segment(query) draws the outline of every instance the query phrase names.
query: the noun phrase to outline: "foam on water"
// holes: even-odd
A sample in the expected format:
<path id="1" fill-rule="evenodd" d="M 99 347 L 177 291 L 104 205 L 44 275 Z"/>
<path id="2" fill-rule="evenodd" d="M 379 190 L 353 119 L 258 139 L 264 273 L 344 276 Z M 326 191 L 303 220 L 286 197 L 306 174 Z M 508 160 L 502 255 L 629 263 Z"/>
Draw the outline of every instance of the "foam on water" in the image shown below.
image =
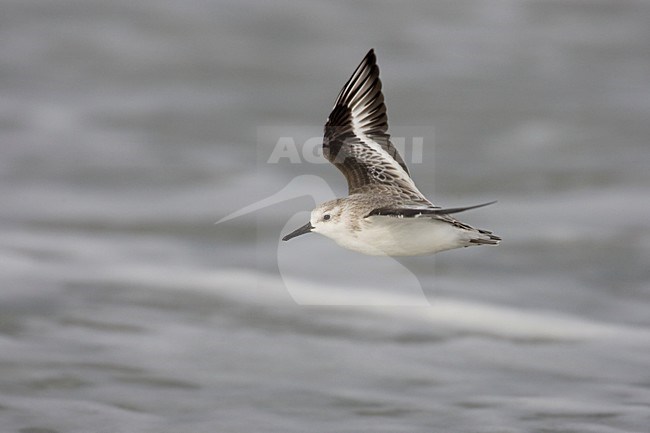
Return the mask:
<path id="1" fill-rule="evenodd" d="M 600 338 L 631 338 L 650 339 L 650 334 L 646 329 L 616 324 L 601 323 L 551 312 L 531 311 L 438 297 L 431 299 L 429 307 L 418 303 L 414 307 L 412 297 L 359 287 L 351 288 L 320 284 L 313 281 L 280 278 L 248 269 L 240 269 L 212 271 L 177 268 L 164 268 L 126 265 L 114 268 L 98 269 L 75 276 L 65 271 L 70 280 L 86 284 L 116 284 L 136 287 L 141 286 L 164 290 L 196 291 L 227 299 L 231 302 L 247 305 L 270 306 L 291 306 L 297 300 L 295 290 L 299 290 L 300 301 L 298 305 L 343 308 L 347 314 L 372 314 L 381 323 L 383 317 L 398 320 L 419 322 L 439 332 L 441 328 L 453 333 L 458 332 L 512 339 L 566 341 Z M 295 292 L 287 289 L 288 284 Z"/>

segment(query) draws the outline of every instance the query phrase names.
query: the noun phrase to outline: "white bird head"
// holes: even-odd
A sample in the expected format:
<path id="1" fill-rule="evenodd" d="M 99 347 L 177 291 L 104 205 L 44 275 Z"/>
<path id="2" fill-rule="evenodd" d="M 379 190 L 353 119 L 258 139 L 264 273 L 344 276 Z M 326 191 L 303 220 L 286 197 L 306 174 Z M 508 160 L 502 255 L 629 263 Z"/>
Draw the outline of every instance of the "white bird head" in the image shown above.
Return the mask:
<path id="1" fill-rule="evenodd" d="M 342 203 L 342 199 L 335 199 L 323 203 L 312 210 L 309 222 L 303 226 L 295 230 L 281 239 L 287 241 L 300 235 L 312 232 L 319 233 L 329 237 L 333 234 L 344 230 L 344 223 L 343 214 L 345 209 Z"/>

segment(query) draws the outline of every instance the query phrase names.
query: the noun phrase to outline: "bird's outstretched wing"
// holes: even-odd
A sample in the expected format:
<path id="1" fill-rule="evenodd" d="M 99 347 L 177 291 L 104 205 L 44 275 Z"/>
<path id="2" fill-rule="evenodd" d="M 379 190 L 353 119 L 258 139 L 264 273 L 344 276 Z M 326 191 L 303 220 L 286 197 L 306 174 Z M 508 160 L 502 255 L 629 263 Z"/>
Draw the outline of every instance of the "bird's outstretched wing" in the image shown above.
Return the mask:
<path id="1" fill-rule="evenodd" d="M 496 203 L 496 201 L 494 201 L 476 205 L 463 207 L 451 208 L 436 208 L 417 206 L 397 206 L 377 208 L 371 211 L 366 217 L 373 216 L 390 216 L 404 218 L 414 218 L 432 216 L 444 216 L 464 212 L 470 210 L 479 208 Z"/>
<path id="2" fill-rule="evenodd" d="M 418 190 L 409 174 L 407 166 L 391 142 L 387 131 L 388 127 L 386 109 L 374 50 L 371 49 L 343 87 L 336 100 L 334 107 L 327 120 L 323 144 L 324 154 L 346 177 L 350 194 L 373 191 L 390 193 L 406 202 L 432 205 Z"/>
<path id="3" fill-rule="evenodd" d="M 417 205 L 403 205 L 377 208 L 366 214 L 366 218 L 375 216 L 384 217 L 407 218 L 432 218 L 446 222 L 456 227 L 466 230 L 475 231 L 483 235 L 469 241 L 472 243 L 497 245 L 502 239 L 488 230 L 476 229 L 454 218 L 450 215 L 490 205 L 496 203 L 496 201 L 466 207 L 448 208 L 444 209 L 440 208 Z"/>

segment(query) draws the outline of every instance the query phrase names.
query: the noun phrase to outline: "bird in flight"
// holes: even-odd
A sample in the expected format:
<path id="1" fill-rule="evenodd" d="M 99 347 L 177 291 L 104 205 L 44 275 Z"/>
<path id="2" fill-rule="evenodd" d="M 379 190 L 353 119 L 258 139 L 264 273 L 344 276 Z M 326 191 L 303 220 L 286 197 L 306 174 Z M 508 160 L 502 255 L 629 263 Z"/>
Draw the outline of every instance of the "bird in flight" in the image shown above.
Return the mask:
<path id="1" fill-rule="evenodd" d="M 454 218 L 452 214 L 489 205 L 494 202 L 465 207 L 443 209 L 432 204 L 417 188 L 404 161 L 390 141 L 386 111 L 375 53 L 372 48 L 340 91 L 325 126 L 323 149 L 325 157 L 343 173 L 348 183 L 348 197 L 340 198 L 322 203 L 313 210 L 308 223 L 283 237 L 283 242 L 310 232 L 323 234 L 345 248 L 368 255 L 407 256 L 434 254 L 445 250 L 476 245 L 498 245 L 501 239 L 488 230 L 476 229 Z"/>

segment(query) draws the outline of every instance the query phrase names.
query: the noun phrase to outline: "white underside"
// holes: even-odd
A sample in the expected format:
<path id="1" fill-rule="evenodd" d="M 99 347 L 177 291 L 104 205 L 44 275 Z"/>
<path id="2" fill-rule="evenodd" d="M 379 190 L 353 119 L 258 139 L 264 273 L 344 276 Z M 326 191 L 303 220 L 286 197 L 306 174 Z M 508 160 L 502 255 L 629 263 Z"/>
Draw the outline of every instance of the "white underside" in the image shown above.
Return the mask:
<path id="1" fill-rule="evenodd" d="M 337 231 L 323 234 L 329 237 L 345 248 L 369 255 L 408 256 L 433 254 L 442 251 L 472 245 L 469 241 L 475 238 L 485 237 L 476 231 L 465 230 L 434 218 L 399 218 L 384 216 L 374 216 L 363 219 L 361 230 L 353 231 Z"/>

